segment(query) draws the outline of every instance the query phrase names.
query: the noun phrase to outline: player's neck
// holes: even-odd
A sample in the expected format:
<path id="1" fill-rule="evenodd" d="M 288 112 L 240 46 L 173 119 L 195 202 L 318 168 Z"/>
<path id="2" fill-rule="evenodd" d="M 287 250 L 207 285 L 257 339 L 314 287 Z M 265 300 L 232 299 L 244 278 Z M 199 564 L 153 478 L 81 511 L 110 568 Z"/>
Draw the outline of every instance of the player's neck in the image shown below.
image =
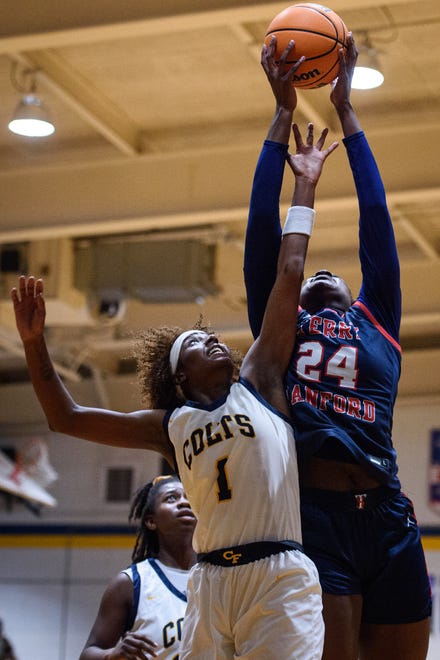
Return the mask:
<path id="1" fill-rule="evenodd" d="M 157 559 L 165 565 L 173 568 L 177 568 L 183 570 L 188 570 L 196 563 L 196 554 L 193 549 L 191 543 L 188 544 L 180 543 L 181 544 L 168 548 L 161 547 Z"/>

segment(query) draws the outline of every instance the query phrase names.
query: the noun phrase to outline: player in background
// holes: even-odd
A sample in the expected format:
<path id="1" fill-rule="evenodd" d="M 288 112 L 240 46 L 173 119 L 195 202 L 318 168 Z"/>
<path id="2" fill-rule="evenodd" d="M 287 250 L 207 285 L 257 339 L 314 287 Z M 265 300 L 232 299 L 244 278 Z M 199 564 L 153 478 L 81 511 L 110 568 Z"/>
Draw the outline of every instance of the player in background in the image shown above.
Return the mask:
<path id="1" fill-rule="evenodd" d="M 152 657 L 164 660 L 177 660 L 179 652 L 182 628 L 187 602 L 186 594 L 189 571 L 196 561 L 196 556 L 192 546 L 192 537 L 196 522 L 178 476 L 165 475 L 154 478 L 135 494 L 128 519 L 138 522 L 138 530 L 130 567 L 122 571 L 110 582 L 103 595 L 97 616 L 79 660 L 129 660 L 136 657 Z"/>
<path id="2" fill-rule="evenodd" d="M 297 442 L 304 549 L 318 566 L 323 594 L 325 631 L 324 660 L 424 660 L 428 650 L 431 595 L 419 530 L 411 502 L 401 491 L 391 434 L 393 409 L 401 367 L 399 336 L 401 301 L 398 255 L 382 182 L 374 159 L 350 100 L 351 79 L 358 54 L 352 34 L 348 35 L 348 54 L 340 53 L 340 73 L 330 97 L 339 118 L 358 197 L 360 213 L 359 230 L 362 286 L 355 302 L 346 283 L 328 270 L 321 270 L 303 282 L 296 328 L 297 340 L 286 378 L 286 389 Z M 276 100 L 276 110 L 255 174 L 246 239 L 244 271 L 247 291 L 249 318 L 254 337 L 259 335 L 266 303 L 275 275 L 280 241 L 279 200 L 296 92 L 283 78 L 274 58 L 275 40 L 262 53 L 262 63 Z"/>
<path id="3" fill-rule="evenodd" d="M 3 628 L 3 620 L 0 619 L 0 660 L 17 660 L 13 647 L 8 638 L 4 635 Z"/>
<path id="4" fill-rule="evenodd" d="M 304 142 L 297 126 L 293 127 L 297 151 L 287 158 L 295 179 L 292 203 L 283 231 L 278 272 L 269 300 L 261 332 L 243 360 L 238 381 L 234 377 L 234 363 L 230 350 L 212 333 L 197 328 L 182 332 L 168 327 L 146 331 L 139 363 L 143 394 L 147 396 L 149 408 L 128 414 L 81 406 L 74 401 L 53 368 L 44 337 L 45 306 L 42 280 L 22 276 L 12 294 L 17 326 L 23 344 L 33 386 L 52 430 L 108 445 L 155 450 L 176 467 L 197 521 L 193 543 L 199 558 L 188 580 L 188 603 L 180 653 L 180 660 L 231 660 L 239 656 L 255 660 L 321 659 L 324 632 L 321 591 L 315 565 L 302 551 L 295 441 L 284 390 L 284 377 L 295 340 L 291 328 L 295 326 L 307 247 L 313 224 L 315 189 L 327 156 L 336 148 L 337 142 L 324 150 L 326 129 L 314 144 L 313 127 L 310 123 Z M 297 65 L 285 75 L 291 80 Z"/>

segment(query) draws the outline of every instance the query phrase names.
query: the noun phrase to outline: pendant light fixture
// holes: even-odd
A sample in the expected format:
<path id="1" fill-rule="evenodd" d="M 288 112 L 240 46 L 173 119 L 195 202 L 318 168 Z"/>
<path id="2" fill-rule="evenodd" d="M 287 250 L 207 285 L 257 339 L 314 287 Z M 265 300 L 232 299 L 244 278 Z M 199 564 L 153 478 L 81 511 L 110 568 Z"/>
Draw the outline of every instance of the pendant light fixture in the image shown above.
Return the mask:
<path id="1" fill-rule="evenodd" d="M 358 45 L 358 58 L 354 71 L 351 85 L 353 89 L 372 89 L 378 87 L 384 83 L 384 76 L 381 70 L 378 58 L 377 50 L 372 45 L 368 33 L 364 32 Z"/>
<path id="2" fill-rule="evenodd" d="M 9 130 L 16 134 L 29 137 L 41 137 L 48 136 L 54 133 L 55 127 L 51 119 L 49 112 L 36 92 L 36 70 L 30 69 L 24 69 L 22 72 L 22 81 L 18 81 L 17 70 L 17 64 L 14 63 L 11 70 L 11 81 L 14 87 L 23 94 L 8 125 Z"/>

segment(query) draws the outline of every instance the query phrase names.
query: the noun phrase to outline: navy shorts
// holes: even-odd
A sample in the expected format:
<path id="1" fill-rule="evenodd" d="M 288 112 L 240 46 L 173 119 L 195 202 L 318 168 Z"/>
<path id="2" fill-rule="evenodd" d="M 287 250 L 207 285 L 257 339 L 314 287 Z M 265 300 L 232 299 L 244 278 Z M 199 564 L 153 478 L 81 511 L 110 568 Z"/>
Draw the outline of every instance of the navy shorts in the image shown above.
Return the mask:
<path id="1" fill-rule="evenodd" d="M 403 493 L 380 487 L 360 495 L 315 489 L 302 489 L 301 494 L 301 509 L 304 550 L 317 566 L 323 593 L 339 595 L 360 594 L 363 598 L 362 622 L 376 624 L 401 624 L 419 621 L 431 615 L 431 590 L 418 526 L 411 501 Z"/>

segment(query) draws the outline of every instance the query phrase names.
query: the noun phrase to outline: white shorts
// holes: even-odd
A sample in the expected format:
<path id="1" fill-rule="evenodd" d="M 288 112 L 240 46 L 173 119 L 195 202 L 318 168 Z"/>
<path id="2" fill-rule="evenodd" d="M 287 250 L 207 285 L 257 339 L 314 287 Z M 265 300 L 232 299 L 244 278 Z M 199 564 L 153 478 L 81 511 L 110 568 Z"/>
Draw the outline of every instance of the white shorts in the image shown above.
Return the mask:
<path id="1" fill-rule="evenodd" d="M 201 562 L 193 566 L 188 583 L 188 605 L 183 628 L 183 635 L 179 656 L 180 660 L 230 660 L 234 659 L 259 660 L 321 660 L 324 637 L 321 590 L 317 571 L 313 562 L 301 551 L 289 550 L 241 566 L 223 567 Z"/>

